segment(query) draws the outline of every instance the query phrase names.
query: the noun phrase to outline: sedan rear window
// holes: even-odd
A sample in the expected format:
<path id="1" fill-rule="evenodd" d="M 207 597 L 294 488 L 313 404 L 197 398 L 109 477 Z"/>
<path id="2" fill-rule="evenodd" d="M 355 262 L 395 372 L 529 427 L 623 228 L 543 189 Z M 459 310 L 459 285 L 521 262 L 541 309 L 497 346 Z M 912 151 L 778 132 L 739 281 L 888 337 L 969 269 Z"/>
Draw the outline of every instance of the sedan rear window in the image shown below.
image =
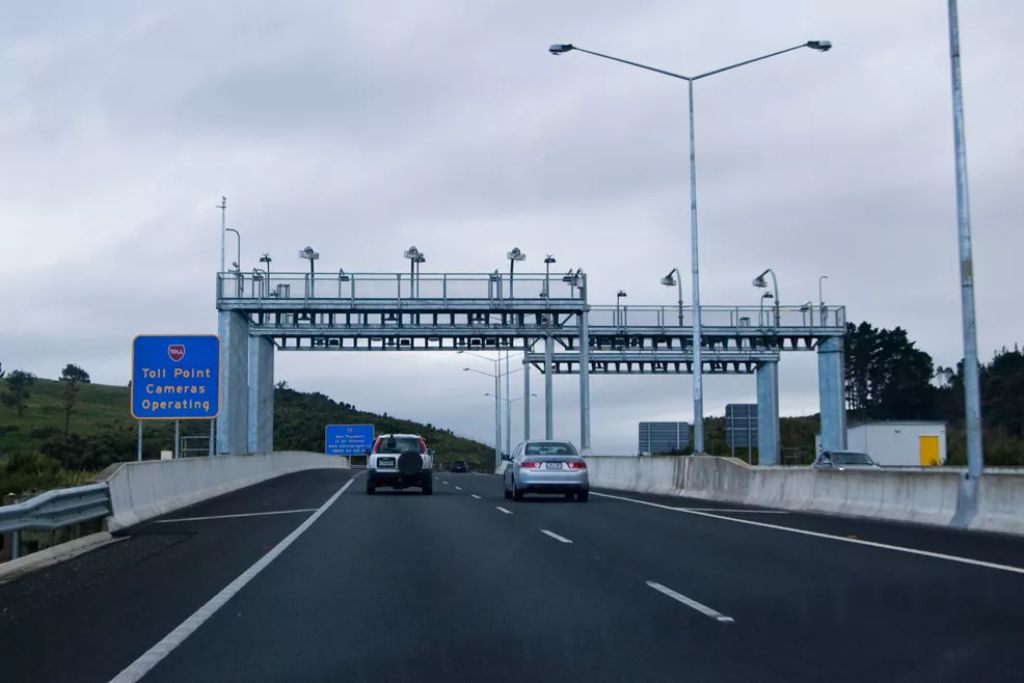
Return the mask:
<path id="1" fill-rule="evenodd" d="M 576 451 L 572 444 L 567 442 L 535 442 L 526 444 L 525 455 L 545 455 L 568 456 L 577 455 Z"/>
<path id="2" fill-rule="evenodd" d="M 873 460 L 865 453 L 849 452 L 833 452 L 831 455 L 833 464 L 840 465 L 870 465 L 874 464 Z"/>
<path id="3" fill-rule="evenodd" d="M 419 439 L 411 437 L 393 437 L 380 439 L 376 452 L 386 454 L 399 454 L 408 452 L 419 453 L 421 449 Z"/>

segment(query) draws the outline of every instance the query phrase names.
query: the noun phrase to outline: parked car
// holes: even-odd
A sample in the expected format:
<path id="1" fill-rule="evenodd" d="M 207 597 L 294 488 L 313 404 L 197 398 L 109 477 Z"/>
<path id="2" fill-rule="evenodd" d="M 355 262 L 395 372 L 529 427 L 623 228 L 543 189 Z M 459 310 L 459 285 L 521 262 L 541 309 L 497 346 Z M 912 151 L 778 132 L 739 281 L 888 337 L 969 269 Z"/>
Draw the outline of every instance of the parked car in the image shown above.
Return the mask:
<path id="1" fill-rule="evenodd" d="M 373 495 L 378 487 L 385 486 L 400 489 L 411 487 L 420 487 L 424 495 L 432 495 L 433 471 L 433 454 L 422 437 L 415 434 L 388 434 L 379 436 L 375 441 L 367 463 L 367 476 L 366 493 Z"/>
<path id="2" fill-rule="evenodd" d="M 868 454 L 854 451 L 824 451 L 813 465 L 814 469 L 839 471 L 850 470 L 878 470 L 882 469 L 878 464 L 874 462 Z"/>
<path id="3" fill-rule="evenodd" d="M 589 481 L 586 463 L 570 442 L 531 440 L 520 443 L 510 456 L 504 456 L 508 463 L 503 475 L 504 496 L 519 502 L 526 493 L 562 494 L 569 500 L 575 498 L 581 502 L 587 502 L 589 494 Z"/>
<path id="4" fill-rule="evenodd" d="M 469 471 L 468 466 L 466 462 L 461 460 L 457 460 L 449 464 L 448 468 L 449 472 L 456 473 L 465 473 Z"/>

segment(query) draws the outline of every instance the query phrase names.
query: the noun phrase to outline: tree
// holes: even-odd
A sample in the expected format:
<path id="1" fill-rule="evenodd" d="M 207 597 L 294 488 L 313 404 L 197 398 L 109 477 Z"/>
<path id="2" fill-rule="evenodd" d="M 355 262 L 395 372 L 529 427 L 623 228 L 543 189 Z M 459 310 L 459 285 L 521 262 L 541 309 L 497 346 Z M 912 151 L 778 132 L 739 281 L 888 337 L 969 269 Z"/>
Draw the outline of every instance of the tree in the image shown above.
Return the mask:
<path id="1" fill-rule="evenodd" d="M 2 370 L 2 363 L 0 363 L 0 379 L 1 379 L 5 376 L 6 372 Z"/>
<path id="2" fill-rule="evenodd" d="M 31 373 L 19 370 L 15 370 L 10 373 L 6 380 L 7 390 L 0 398 L 5 405 L 16 410 L 18 416 L 21 417 L 24 411 L 26 401 L 30 395 L 29 389 L 35 380 L 35 376 Z"/>
<path id="3" fill-rule="evenodd" d="M 910 341 L 906 331 L 899 327 L 891 330 L 876 328 L 865 322 L 857 326 L 847 324 L 846 393 L 849 407 L 860 413 L 861 419 L 917 419 L 929 417 L 934 411 L 936 390 L 931 384 L 933 373 L 933 363 L 930 355 L 916 348 L 914 342 Z"/>
<path id="4" fill-rule="evenodd" d="M 87 372 L 73 364 L 69 364 L 61 371 L 60 381 L 64 383 L 64 390 L 63 405 L 65 417 L 65 435 L 70 435 L 70 418 L 77 400 L 78 388 L 78 384 L 86 384 L 90 383 L 90 378 Z"/>

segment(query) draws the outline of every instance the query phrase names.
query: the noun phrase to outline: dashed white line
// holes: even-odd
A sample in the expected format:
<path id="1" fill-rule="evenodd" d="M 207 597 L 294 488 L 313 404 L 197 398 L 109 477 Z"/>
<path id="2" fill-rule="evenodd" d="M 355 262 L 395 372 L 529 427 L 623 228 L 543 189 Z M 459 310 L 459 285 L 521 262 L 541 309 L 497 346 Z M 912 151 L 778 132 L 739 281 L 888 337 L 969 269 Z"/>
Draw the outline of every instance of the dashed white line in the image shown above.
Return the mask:
<path id="1" fill-rule="evenodd" d="M 969 558 L 927 551 L 823 533 L 792 527 L 783 526 L 739 518 L 724 516 L 685 508 L 675 507 L 627 497 L 600 493 L 590 491 L 592 495 L 693 515 L 803 535 L 899 552 L 997 570 L 1020 574 L 1024 574 L 1024 568 L 1015 566 L 998 564 Z"/>
<path id="2" fill-rule="evenodd" d="M 480 500 L 481 498 L 479 495 L 475 494 L 471 494 L 471 497 L 475 499 Z"/>
<path id="3" fill-rule="evenodd" d="M 313 512 L 317 508 L 304 508 L 300 509 L 247 513 L 229 514 L 223 515 L 179 518 L 157 520 L 153 523 L 187 522 L 250 517 L 273 515 L 278 515 Z"/>
<path id="4" fill-rule="evenodd" d="M 701 613 L 722 623 L 733 623 L 736 621 L 731 617 L 727 616 L 705 605 L 679 593 L 659 583 L 649 580 L 645 583 L 655 590 Z"/>
<path id="5" fill-rule="evenodd" d="M 501 512 L 509 515 L 513 514 L 512 511 L 500 506 L 496 506 L 496 509 Z"/>
<path id="6" fill-rule="evenodd" d="M 545 529 L 540 529 L 541 533 L 542 533 L 562 543 L 569 544 L 573 543 L 573 541 L 569 539 L 559 535 L 549 530 Z"/>
<path id="7" fill-rule="evenodd" d="M 448 481 L 444 480 L 442 480 L 442 482 L 444 485 L 448 485 L 449 483 Z"/>
<path id="8" fill-rule="evenodd" d="M 455 489 L 461 491 L 462 489 L 463 488 L 459 486 L 455 486 Z"/>
<path id="9" fill-rule="evenodd" d="M 330 507 L 352 484 L 357 477 L 353 477 L 299 526 L 235 579 L 168 634 L 112 679 L 111 683 L 133 683 L 139 680 L 183 642 L 285 550 L 330 508 Z"/>

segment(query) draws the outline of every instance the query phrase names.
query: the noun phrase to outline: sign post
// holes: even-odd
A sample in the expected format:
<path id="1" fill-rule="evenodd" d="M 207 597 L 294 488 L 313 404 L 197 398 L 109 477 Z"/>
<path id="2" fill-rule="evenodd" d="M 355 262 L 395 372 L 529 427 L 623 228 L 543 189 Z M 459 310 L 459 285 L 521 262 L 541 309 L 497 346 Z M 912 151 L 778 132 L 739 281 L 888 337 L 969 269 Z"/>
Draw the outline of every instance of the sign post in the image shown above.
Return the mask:
<path id="1" fill-rule="evenodd" d="M 137 459 L 142 460 L 143 420 L 173 420 L 175 425 L 174 457 L 180 457 L 180 420 L 215 420 L 219 411 L 219 338 L 215 335 L 139 335 L 134 338 L 132 347 L 131 415 L 139 422 Z"/>

